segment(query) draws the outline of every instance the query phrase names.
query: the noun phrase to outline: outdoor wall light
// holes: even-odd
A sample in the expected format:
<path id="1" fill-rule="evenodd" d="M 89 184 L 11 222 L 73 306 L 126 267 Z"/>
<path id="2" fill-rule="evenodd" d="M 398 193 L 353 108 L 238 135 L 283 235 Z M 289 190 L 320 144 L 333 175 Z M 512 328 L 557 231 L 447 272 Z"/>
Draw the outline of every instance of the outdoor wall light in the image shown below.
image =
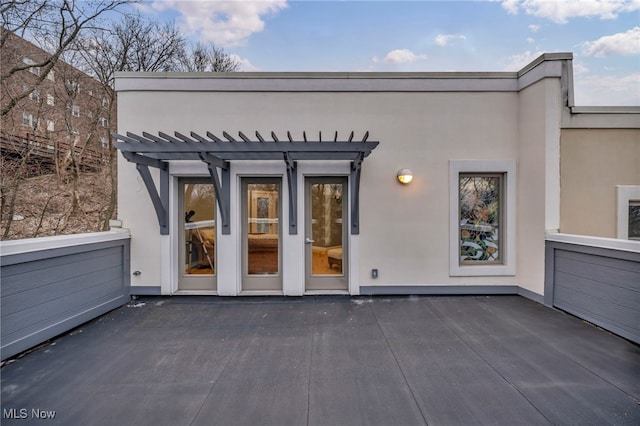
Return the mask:
<path id="1" fill-rule="evenodd" d="M 406 184 L 410 183 L 413 179 L 413 174 L 411 170 L 406 168 L 405 168 L 398 170 L 397 177 L 398 181 L 402 184 Z"/>

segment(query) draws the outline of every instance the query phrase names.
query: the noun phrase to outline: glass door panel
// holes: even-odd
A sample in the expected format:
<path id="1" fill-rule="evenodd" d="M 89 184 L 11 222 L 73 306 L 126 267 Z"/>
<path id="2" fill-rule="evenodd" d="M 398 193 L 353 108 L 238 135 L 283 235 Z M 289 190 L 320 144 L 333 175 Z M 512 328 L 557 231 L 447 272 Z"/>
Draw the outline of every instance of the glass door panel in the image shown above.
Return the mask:
<path id="1" fill-rule="evenodd" d="M 347 237 L 346 230 L 347 183 L 346 178 L 332 177 L 318 178 L 314 177 L 306 179 L 305 222 L 306 267 L 307 271 L 306 290 L 346 290 L 348 286 L 345 272 L 346 266 L 346 245 Z"/>
<path id="2" fill-rule="evenodd" d="M 281 270 L 281 235 L 280 178 L 244 178 L 242 187 L 243 217 L 243 290 L 260 290 L 277 291 L 282 289 Z"/>
<path id="3" fill-rule="evenodd" d="M 180 250 L 182 270 L 180 274 L 179 285 L 179 290 L 215 290 L 216 286 L 215 278 L 216 270 L 216 209 L 214 187 L 207 179 L 181 179 L 180 184 L 180 203 L 182 216 Z"/>

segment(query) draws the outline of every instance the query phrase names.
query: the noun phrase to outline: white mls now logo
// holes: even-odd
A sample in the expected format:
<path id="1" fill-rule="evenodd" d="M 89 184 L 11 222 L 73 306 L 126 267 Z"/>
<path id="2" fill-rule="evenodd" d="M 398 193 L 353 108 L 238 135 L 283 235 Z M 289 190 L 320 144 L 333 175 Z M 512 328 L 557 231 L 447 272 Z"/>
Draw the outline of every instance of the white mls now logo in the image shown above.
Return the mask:
<path id="1" fill-rule="evenodd" d="M 3 409 L 2 417 L 5 419 L 54 419 L 56 415 L 56 411 L 51 410 L 33 409 L 29 410 L 25 408 L 12 408 L 10 409 Z"/>

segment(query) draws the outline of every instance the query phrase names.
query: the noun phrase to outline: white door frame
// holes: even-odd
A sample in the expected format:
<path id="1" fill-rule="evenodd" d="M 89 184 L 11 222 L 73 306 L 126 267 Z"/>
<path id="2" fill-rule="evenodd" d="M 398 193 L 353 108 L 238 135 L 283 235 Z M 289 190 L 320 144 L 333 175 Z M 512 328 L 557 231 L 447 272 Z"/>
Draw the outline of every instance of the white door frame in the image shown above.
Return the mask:
<path id="1" fill-rule="evenodd" d="M 301 266 L 299 274 L 296 278 L 299 280 L 302 294 L 344 294 L 344 291 L 315 291 L 305 292 L 305 276 L 306 278 L 304 263 L 304 225 L 305 211 L 304 212 L 305 188 L 306 177 L 325 177 L 334 176 L 347 177 L 347 187 L 346 189 L 350 197 L 350 190 L 352 183 L 350 178 L 351 166 L 351 162 L 339 161 L 311 161 L 307 162 L 301 161 L 298 164 L 298 228 L 302 230 L 299 234 L 297 250 L 301 256 L 299 260 Z M 348 294 L 353 295 L 360 295 L 359 276 L 359 236 L 351 234 L 349 224 L 349 229 L 347 233 L 347 244 L 348 252 L 346 256 L 348 263 L 346 267 L 348 283 Z M 350 225 L 351 219 L 351 203 L 350 201 L 347 210 L 348 222 Z"/>
<path id="2" fill-rule="evenodd" d="M 305 294 L 340 293 L 348 292 L 349 272 L 349 240 L 350 222 L 348 213 L 350 201 L 350 196 L 348 184 L 348 176 L 316 176 L 306 175 L 304 179 L 305 193 L 305 197 L 303 201 L 305 209 L 304 213 L 304 217 L 301 218 L 305 235 Z M 341 267 L 341 273 L 333 275 L 315 275 L 312 273 L 314 264 L 313 255 L 314 248 L 313 241 L 308 242 L 307 238 L 313 238 L 312 234 L 313 224 L 312 226 L 313 217 L 312 212 L 306 209 L 313 206 L 311 190 L 311 186 L 319 182 L 328 182 L 334 184 L 340 184 L 342 188 L 341 218 L 342 222 L 341 239 L 342 258 Z M 310 290 L 310 286 L 327 287 L 327 289 L 316 288 Z M 347 284 L 345 289 L 339 288 Z M 329 288 L 334 286 L 334 290 Z"/>
<path id="3" fill-rule="evenodd" d="M 170 232 L 168 236 L 163 236 L 161 251 L 163 260 L 161 263 L 161 294 L 170 294 L 209 295 L 217 295 L 218 291 L 200 290 L 192 290 L 180 291 L 178 286 L 179 274 L 181 273 L 180 256 L 180 222 L 182 215 L 179 209 L 179 189 L 180 191 L 179 179 L 192 177 L 205 178 L 210 177 L 206 164 L 201 161 L 184 161 L 170 162 L 169 167 L 169 213 L 170 221 L 169 226 Z M 221 232 L 218 226 L 216 226 L 216 242 L 219 239 Z M 220 212 L 216 201 L 216 217 L 220 218 Z"/>
<path id="4" fill-rule="evenodd" d="M 281 199 L 282 223 L 282 247 L 283 265 L 282 269 L 283 291 L 276 293 L 291 296 L 303 296 L 305 291 L 304 226 L 304 218 L 305 176 L 350 176 L 351 163 L 346 161 L 298 161 L 297 174 L 297 202 L 298 234 L 290 235 L 288 231 L 288 220 L 289 202 L 286 166 L 285 161 L 232 161 L 230 165 L 230 205 L 232 214 L 229 218 L 231 233 L 227 235 L 221 234 L 221 227 L 216 226 L 217 256 L 217 292 L 191 292 L 187 294 L 215 294 L 223 296 L 235 296 L 241 294 L 242 272 L 241 196 L 241 176 L 276 176 L 282 178 Z M 161 294 L 176 294 L 178 290 L 179 257 L 178 234 L 180 216 L 178 212 L 178 177 L 208 177 L 209 173 L 205 163 L 198 161 L 179 161 L 170 163 L 169 201 L 170 211 L 170 235 L 162 237 L 161 248 L 161 258 L 170 260 L 161 262 Z M 359 236 L 348 232 L 348 267 L 349 295 L 360 295 L 359 278 Z M 351 203 L 349 203 L 348 213 L 350 222 L 351 214 Z M 349 177 L 348 182 L 349 188 L 353 184 Z M 221 217 L 218 205 L 217 218 Z"/>

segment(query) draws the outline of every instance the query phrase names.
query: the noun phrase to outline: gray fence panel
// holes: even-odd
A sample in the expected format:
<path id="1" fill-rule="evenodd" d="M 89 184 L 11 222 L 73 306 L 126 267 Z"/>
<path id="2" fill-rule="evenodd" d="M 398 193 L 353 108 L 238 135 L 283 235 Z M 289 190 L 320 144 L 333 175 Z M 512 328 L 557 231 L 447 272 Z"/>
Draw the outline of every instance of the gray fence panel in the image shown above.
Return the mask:
<path id="1" fill-rule="evenodd" d="M 1 297 L 1 356 L 3 360 L 30 348 L 127 303 L 130 299 L 129 239 L 118 235 L 113 240 L 90 243 L 2 256 L 1 272 L 2 276 Z"/>
<path id="2" fill-rule="evenodd" d="M 547 268 L 551 268 L 551 273 L 546 274 L 547 280 L 551 279 L 552 283 L 546 283 L 545 290 L 551 292 L 553 306 L 563 310 L 637 343 L 640 343 L 640 254 L 633 252 L 547 241 Z"/>

